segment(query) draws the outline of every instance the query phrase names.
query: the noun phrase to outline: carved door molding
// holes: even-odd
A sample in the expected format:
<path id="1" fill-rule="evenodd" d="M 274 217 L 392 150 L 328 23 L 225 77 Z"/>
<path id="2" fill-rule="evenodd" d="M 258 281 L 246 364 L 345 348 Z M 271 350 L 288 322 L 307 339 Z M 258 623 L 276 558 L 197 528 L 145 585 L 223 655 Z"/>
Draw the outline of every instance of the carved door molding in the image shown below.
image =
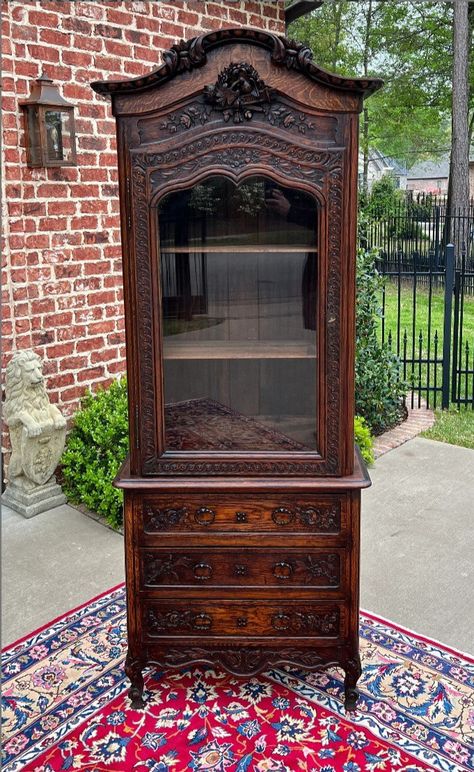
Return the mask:
<path id="1" fill-rule="evenodd" d="M 141 473 L 145 475 L 261 474 L 266 475 L 300 475 L 337 474 L 340 456 L 339 438 L 340 434 L 341 367 L 340 358 L 341 312 L 343 172 L 344 150 L 340 148 L 313 149 L 265 132 L 255 123 L 248 127 L 222 126 L 203 136 L 195 136 L 172 148 L 130 151 L 131 185 L 129 205 L 133 213 L 137 318 L 140 406 L 137 426 Z M 322 259 L 326 264 L 326 284 L 322 289 L 325 308 L 321 318 L 325 320 L 325 351 L 321 352 L 324 372 L 319 373 L 320 411 L 325 418 L 326 436 L 320 455 L 308 453 L 254 455 L 252 459 L 238 453 L 201 453 L 194 458 L 177 452 L 164 452 L 163 424 L 156 406 L 162 405 L 157 366 L 162 343 L 154 338 L 159 327 L 157 270 L 153 263 L 157 258 L 157 233 L 153 219 L 157 200 L 166 193 L 195 183 L 212 174 L 223 174 L 237 183 L 249 176 L 264 174 L 282 184 L 307 190 L 316 196 L 321 206 L 323 232 L 327 233 L 327 250 L 321 240 Z"/>

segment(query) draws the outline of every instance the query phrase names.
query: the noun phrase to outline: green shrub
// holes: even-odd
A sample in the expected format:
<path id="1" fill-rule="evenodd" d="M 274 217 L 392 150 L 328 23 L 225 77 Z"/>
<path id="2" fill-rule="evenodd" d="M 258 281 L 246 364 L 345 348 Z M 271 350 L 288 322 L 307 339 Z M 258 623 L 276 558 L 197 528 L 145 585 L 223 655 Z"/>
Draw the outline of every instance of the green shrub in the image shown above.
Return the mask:
<path id="1" fill-rule="evenodd" d="M 354 429 L 355 441 L 359 448 L 362 456 L 365 462 L 370 465 L 374 463 L 373 442 L 373 438 L 365 419 L 360 416 L 355 416 L 354 423 Z"/>
<path id="2" fill-rule="evenodd" d="M 403 398 L 406 392 L 406 387 L 401 376 L 401 365 L 398 358 L 387 345 L 379 342 L 377 333 L 381 311 L 379 299 L 384 280 L 377 271 L 375 267 L 376 252 L 367 252 L 361 249 L 358 254 L 357 261 L 356 345 L 355 392 L 356 414 L 363 417 L 373 434 L 378 434 L 399 422 L 404 414 Z"/>
<path id="3" fill-rule="evenodd" d="M 110 525 L 114 527 L 121 525 L 123 520 L 122 509 L 123 493 L 113 487 L 112 482 L 128 452 L 128 417 L 126 380 L 115 381 L 108 389 L 100 389 L 94 394 L 89 393 L 84 397 L 81 408 L 75 415 L 74 427 L 68 437 L 66 449 L 62 458 L 63 490 L 70 501 L 86 505 L 89 509 L 104 516 Z"/>

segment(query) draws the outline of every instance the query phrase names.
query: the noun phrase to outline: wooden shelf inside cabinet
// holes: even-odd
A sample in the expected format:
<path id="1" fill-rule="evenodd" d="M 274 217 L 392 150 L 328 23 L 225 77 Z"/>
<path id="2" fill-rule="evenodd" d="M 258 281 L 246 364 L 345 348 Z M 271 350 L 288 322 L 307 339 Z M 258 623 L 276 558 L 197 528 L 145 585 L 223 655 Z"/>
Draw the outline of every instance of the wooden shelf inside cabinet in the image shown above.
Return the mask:
<path id="1" fill-rule="evenodd" d="M 194 360 L 199 359 L 205 360 L 218 359 L 316 359 L 315 347 L 298 341 L 292 342 L 244 341 L 211 341 L 207 342 L 183 343 L 176 342 L 169 344 L 165 342 L 164 349 L 164 359 Z"/>

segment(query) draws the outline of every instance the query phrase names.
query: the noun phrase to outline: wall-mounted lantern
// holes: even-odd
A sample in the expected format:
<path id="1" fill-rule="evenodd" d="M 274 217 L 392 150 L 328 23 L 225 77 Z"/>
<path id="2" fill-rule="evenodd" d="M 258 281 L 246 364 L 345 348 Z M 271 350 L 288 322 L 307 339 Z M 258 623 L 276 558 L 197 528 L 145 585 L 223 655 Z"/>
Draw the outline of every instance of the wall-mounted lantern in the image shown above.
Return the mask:
<path id="1" fill-rule="evenodd" d="M 27 153 L 27 162 L 29 167 L 49 167 L 76 166 L 76 153 L 74 111 L 74 106 L 65 100 L 60 94 L 58 88 L 51 79 L 42 75 L 33 85 L 29 99 L 19 104 L 25 113 Z"/>

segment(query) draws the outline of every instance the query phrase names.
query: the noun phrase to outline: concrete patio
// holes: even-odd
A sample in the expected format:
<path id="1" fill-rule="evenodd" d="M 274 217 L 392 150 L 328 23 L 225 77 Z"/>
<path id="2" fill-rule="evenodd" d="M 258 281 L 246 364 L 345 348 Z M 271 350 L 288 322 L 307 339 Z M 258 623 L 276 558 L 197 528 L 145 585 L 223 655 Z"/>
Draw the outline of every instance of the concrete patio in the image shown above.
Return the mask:
<path id="1" fill-rule="evenodd" d="M 371 471 L 374 486 L 363 494 L 361 601 L 362 607 L 402 625 L 464 651 L 474 653 L 474 571 L 473 566 L 474 544 L 472 522 L 474 511 L 474 451 L 420 438 L 416 438 L 379 458 Z M 2 515 L 2 644 L 6 645 L 123 580 L 123 538 L 71 506 L 65 505 L 28 520 L 5 508 Z"/>

